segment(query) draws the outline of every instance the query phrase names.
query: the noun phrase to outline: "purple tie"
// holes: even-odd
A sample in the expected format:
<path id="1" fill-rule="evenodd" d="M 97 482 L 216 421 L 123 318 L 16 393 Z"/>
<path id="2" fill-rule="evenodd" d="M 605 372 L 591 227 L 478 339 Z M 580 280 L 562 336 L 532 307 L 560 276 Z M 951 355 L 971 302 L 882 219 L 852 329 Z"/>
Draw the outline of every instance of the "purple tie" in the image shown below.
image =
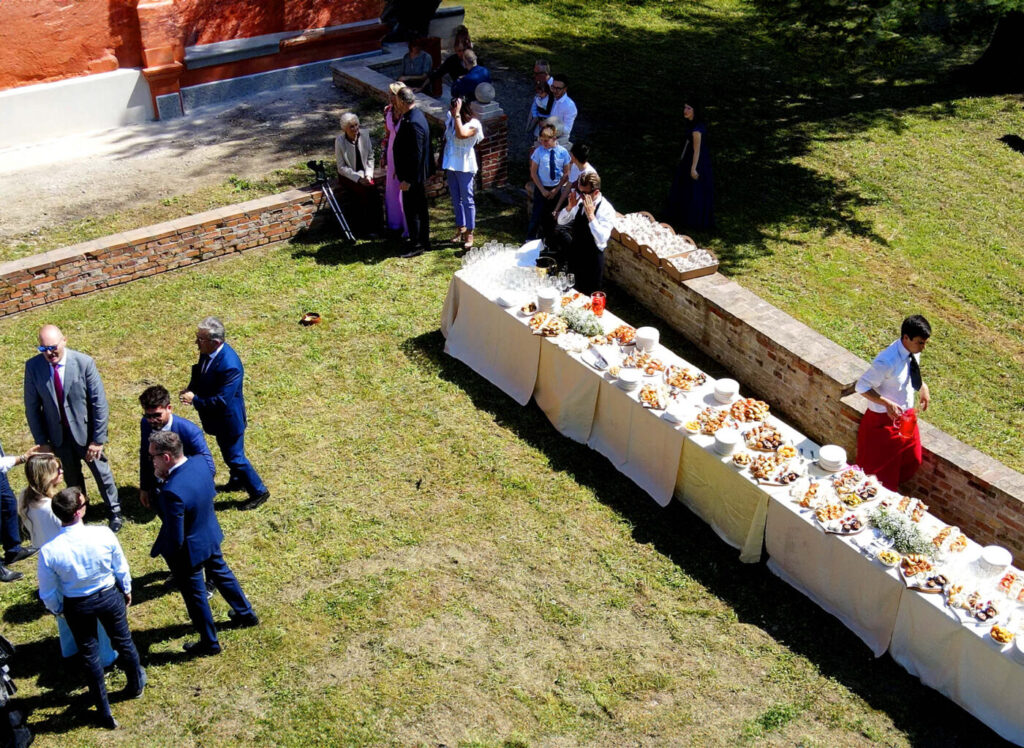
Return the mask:
<path id="1" fill-rule="evenodd" d="M 54 387 L 61 416 L 62 424 L 67 428 L 68 422 L 64 402 L 64 391 L 59 371 L 59 363 L 52 364 L 53 370 Z"/>

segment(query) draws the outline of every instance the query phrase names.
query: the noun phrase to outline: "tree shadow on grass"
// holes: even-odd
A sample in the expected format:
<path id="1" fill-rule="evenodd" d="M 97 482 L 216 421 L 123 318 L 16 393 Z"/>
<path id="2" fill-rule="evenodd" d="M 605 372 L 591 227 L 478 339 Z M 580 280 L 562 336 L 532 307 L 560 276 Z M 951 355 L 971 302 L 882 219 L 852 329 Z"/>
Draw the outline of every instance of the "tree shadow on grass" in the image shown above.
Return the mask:
<path id="1" fill-rule="evenodd" d="M 481 45 L 519 69 L 526 70 L 536 57 L 549 57 L 570 79 L 570 93 L 580 108 L 572 140 L 591 143 L 593 161 L 601 174 L 606 195 L 621 213 L 645 209 L 661 215 L 683 142 L 682 98 L 687 91 L 708 106 L 709 131 L 705 142 L 711 151 L 715 171 L 717 232 L 694 232 L 699 244 L 714 244 L 724 271 L 741 269 L 755 258 L 769 254 L 783 227 L 818 231 L 826 236 L 840 232 L 884 245 L 888 243 L 860 213 L 876 201 L 839 176 L 828 175 L 803 162 L 818 141 L 853 139 L 871 127 L 899 131 L 904 127 L 903 111 L 951 101 L 969 92 L 947 80 L 941 63 L 924 70 L 921 64 L 903 80 L 885 71 L 844 69 L 845 60 L 835 57 L 829 67 L 809 63 L 804 49 L 788 44 L 761 24 L 751 10 L 727 14 L 666 1 L 645 3 L 644 12 L 634 23 L 621 5 L 584 5 L 566 0 L 551 0 L 545 5 L 553 20 L 582 13 L 587 17 L 570 28 L 553 22 L 551 35 L 481 37 Z M 509 0 L 514 4 L 534 5 L 526 0 Z M 946 116 L 940 106 L 933 116 Z M 648 22 L 660 15 L 661 24 Z"/>
<path id="2" fill-rule="evenodd" d="M 719 540 L 709 526 L 676 500 L 663 509 L 598 453 L 557 433 L 534 402 L 523 408 L 463 364 L 443 353 L 444 338 L 437 330 L 404 341 L 403 353 L 426 374 L 433 375 L 463 390 L 477 409 L 492 415 L 495 423 L 548 457 L 551 469 L 566 473 L 629 522 L 635 542 L 650 545 L 733 609 L 739 621 L 761 628 L 781 644 L 812 662 L 823 676 L 838 681 L 873 708 L 885 712 L 913 743 L 933 745 L 1002 744 L 999 738 L 937 692 L 926 687 L 887 657 L 876 660 L 852 632 L 774 575 L 762 564 L 740 564 L 737 551 Z M 944 715 L 942 720 L 921 719 L 921 715 Z M 666 344 L 675 346 L 674 334 L 668 334 Z M 686 358 L 688 345 L 675 349 Z M 703 366 L 696 356 L 691 362 Z M 635 322 L 646 321 L 641 314 Z"/>

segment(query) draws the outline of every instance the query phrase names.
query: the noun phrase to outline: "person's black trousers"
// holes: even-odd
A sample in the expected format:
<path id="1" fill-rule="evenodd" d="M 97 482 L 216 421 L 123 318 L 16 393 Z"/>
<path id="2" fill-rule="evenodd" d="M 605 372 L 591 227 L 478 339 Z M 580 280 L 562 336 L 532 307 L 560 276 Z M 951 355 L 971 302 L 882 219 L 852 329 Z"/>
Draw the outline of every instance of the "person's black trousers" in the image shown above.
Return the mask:
<path id="1" fill-rule="evenodd" d="M 424 184 L 412 182 L 406 191 L 402 192 L 403 209 L 409 234 L 409 239 L 414 248 L 421 248 L 425 250 L 431 250 L 431 245 L 429 231 L 429 219 L 428 204 Z"/>

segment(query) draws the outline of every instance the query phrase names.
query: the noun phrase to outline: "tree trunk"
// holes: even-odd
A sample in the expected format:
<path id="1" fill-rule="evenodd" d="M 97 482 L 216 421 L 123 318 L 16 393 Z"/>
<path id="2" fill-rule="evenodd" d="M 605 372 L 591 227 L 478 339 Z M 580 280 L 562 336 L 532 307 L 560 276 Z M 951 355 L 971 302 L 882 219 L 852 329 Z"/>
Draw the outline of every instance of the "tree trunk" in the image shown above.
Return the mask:
<path id="1" fill-rule="evenodd" d="M 1024 91 L 1024 11 L 1013 11 L 1003 16 L 999 21 L 988 46 L 983 54 L 968 70 L 974 84 L 986 91 L 1009 93 L 1016 93 Z"/>

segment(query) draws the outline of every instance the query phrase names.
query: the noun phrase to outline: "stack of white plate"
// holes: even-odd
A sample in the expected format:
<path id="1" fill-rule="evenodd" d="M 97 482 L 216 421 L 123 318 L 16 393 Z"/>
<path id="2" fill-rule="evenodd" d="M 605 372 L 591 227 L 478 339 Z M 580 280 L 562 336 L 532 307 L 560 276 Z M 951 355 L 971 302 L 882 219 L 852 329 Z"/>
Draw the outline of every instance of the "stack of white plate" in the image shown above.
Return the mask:
<path id="1" fill-rule="evenodd" d="M 657 329 L 653 327 L 645 326 L 637 329 L 635 335 L 635 344 L 637 349 L 644 352 L 652 351 L 659 342 L 659 333 Z"/>
<path id="2" fill-rule="evenodd" d="M 715 432 L 715 439 L 714 448 L 717 453 L 724 456 L 731 455 L 742 438 L 739 430 L 723 428 Z"/>
<path id="3" fill-rule="evenodd" d="M 847 455 L 845 449 L 837 445 L 826 445 L 821 447 L 818 458 L 818 463 L 821 468 L 829 472 L 837 472 L 845 467 L 847 460 Z"/>
<path id="4" fill-rule="evenodd" d="M 642 376 L 642 372 L 636 368 L 622 368 L 619 373 L 616 384 L 622 389 L 626 391 L 634 390 L 640 383 Z"/>
<path id="5" fill-rule="evenodd" d="M 558 304 L 560 304 L 561 296 L 558 290 L 549 287 L 540 289 L 537 294 L 539 312 L 540 311 L 551 313 L 555 312 Z"/>
<path id="6" fill-rule="evenodd" d="M 738 382 L 732 379 L 720 379 L 715 382 L 714 396 L 717 401 L 724 404 L 730 403 L 739 392 L 739 386 Z"/>
<path id="7" fill-rule="evenodd" d="M 978 565 L 983 574 L 987 576 L 995 576 L 1003 574 L 1012 562 L 1012 555 L 1010 551 L 1000 546 L 991 545 L 983 548 L 980 556 L 978 560 Z"/>

